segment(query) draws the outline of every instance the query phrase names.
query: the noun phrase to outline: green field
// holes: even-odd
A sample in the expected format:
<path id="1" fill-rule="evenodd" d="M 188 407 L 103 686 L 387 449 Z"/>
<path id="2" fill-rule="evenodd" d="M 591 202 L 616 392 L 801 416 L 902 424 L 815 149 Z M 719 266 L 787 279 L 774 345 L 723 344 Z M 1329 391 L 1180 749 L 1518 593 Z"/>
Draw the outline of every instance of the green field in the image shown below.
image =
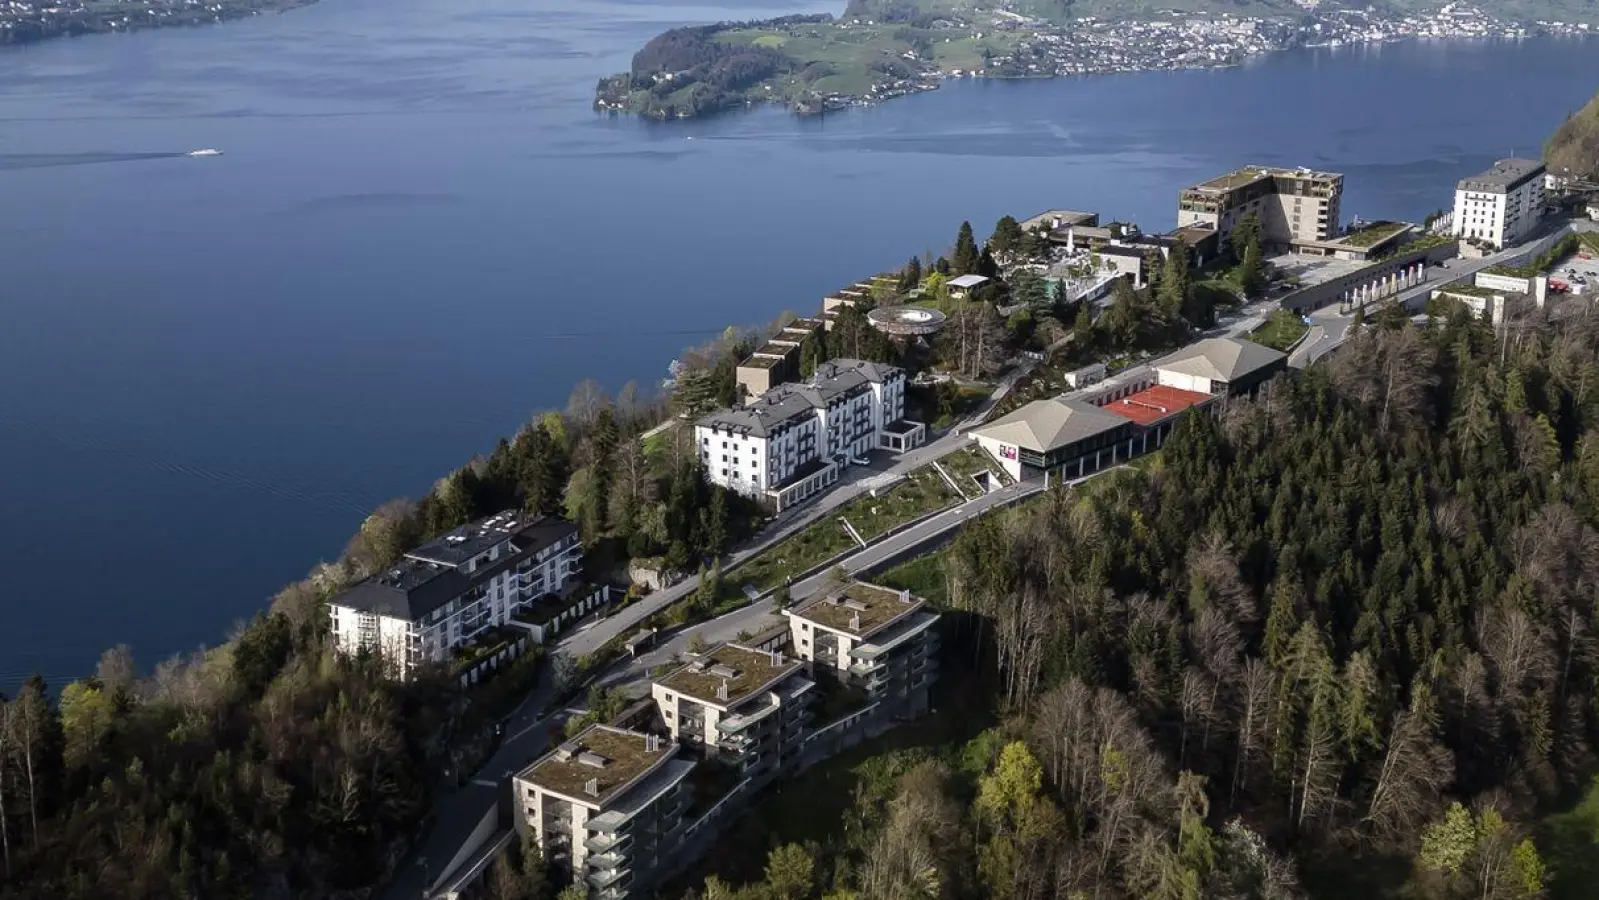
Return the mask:
<path id="1" fill-rule="evenodd" d="M 1308 331 L 1308 327 L 1298 315 L 1286 310 L 1277 310 L 1266 324 L 1250 333 L 1249 340 L 1277 350 L 1285 352 Z"/>

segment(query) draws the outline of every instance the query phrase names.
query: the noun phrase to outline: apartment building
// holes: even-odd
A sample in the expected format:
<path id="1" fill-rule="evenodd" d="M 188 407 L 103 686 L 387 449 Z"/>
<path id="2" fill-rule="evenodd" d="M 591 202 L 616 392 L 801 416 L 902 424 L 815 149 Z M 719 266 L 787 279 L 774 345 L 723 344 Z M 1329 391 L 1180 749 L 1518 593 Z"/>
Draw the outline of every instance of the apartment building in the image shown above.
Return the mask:
<path id="1" fill-rule="evenodd" d="M 1178 230 L 1196 226 L 1214 231 L 1223 246 L 1241 220 L 1253 213 L 1262 225 L 1262 243 L 1292 248 L 1299 244 L 1330 241 L 1340 233 L 1342 174 L 1253 165 L 1185 189 L 1179 195 Z"/>
<path id="2" fill-rule="evenodd" d="M 1454 236 L 1482 241 L 1496 248 L 1514 244 L 1535 230 L 1544 211 L 1546 168 L 1540 161 L 1521 159 L 1505 159 L 1497 162 L 1489 171 L 1463 179 L 1457 184 L 1452 226 Z"/>
<path id="3" fill-rule="evenodd" d="M 760 781 L 770 780 L 799 758 L 814 684 L 805 674 L 806 664 L 779 651 L 758 650 L 728 642 L 711 649 L 652 683 L 652 695 L 672 740 L 699 749 L 706 758 L 716 758 L 744 777 Z"/>
<path id="4" fill-rule="evenodd" d="M 925 440 L 925 425 L 904 420 L 906 376 L 901 368 L 857 360 L 839 359 L 822 364 L 809 381 L 777 386 L 750 404 L 710 413 L 695 424 L 695 437 L 703 467 L 710 482 L 767 503 L 781 511 L 810 498 L 835 482 L 842 467 L 864 459 L 873 449 L 908 450 Z"/>
<path id="5" fill-rule="evenodd" d="M 550 867 L 570 872 L 573 883 L 586 888 L 591 898 L 614 900 L 644 896 L 663 870 L 670 867 L 683 840 L 692 789 L 687 779 L 696 764 L 681 753 L 679 745 L 663 737 L 602 725 L 592 725 L 515 776 L 512 783 L 516 830 L 523 835 L 532 835 Z"/>
<path id="6" fill-rule="evenodd" d="M 398 677 L 407 677 L 420 665 L 447 661 L 454 650 L 469 644 L 547 596 L 570 594 L 582 565 L 582 550 L 576 527 L 565 519 L 507 511 L 463 526 L 407 552 L 393 567 L 356 585 L 329 601 L 331 631 L 337 648 L 351 655 L 364 650 L 381 654 Z"/>
<path id="7" fill-rule="evenodd" d="M 790 622 L 790 639 L 795 655 L 807 663 L 814 678 L 832 677 L 864 689 L 878 717 L 914 717 L 927 712 L 931 687 L 937 676 L 938 614 L 927 608 L 926 601 L 908 593 L 855 581 L 843 587 L 823 593 L 784 612 Z"/>

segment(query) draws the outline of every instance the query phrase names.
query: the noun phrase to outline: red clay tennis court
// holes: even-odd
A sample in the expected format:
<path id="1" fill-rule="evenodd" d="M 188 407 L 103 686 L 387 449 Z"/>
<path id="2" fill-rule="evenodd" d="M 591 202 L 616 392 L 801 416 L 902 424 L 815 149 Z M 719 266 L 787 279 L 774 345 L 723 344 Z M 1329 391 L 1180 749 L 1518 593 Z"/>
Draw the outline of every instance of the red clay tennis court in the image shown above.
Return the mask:
<path id="1" fill-rule="evenodd" d="M 1143 426 L 1150 426 L 1174 416 L 1182 411 L 1210 400 L 1211 395 L 1188 391 L 1162 385 L 1155 385 L 1124 398 L 1106 404 L 1103 408 Z"/>

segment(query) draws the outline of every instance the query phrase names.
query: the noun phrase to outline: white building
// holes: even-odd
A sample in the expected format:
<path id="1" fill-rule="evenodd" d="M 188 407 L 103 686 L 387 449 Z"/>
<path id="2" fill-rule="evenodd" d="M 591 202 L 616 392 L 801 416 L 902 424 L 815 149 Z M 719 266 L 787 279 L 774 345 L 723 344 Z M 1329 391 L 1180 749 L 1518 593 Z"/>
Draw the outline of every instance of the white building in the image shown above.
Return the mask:
<path id="1" fill-rule="evenodd" d="M 788 657 L 781 650 L 764 651 L 729 643 L 710 649 L 652 683 L 651 693 L 671 738 L 698 749 L 708 758 L 716 758 L 744 778 L 769 780 L 799 758 L 814 683 L 804 676 L 804 662 Z"/>
<path id="2" fill-rule="evenodd" d="M 455 649 L 474 643 L 495 628 L 511 624 L 513 617 L 551 595 L 566 596 L 572 591 L 582 564 L 582 548 L 575 525 L 562 519 L 508 511 L 461 527 L 406 553 L 396 565 L 333 598 L 329 604 L 333 639 L 340 650 L 351 655 L 365 650 L 380 654 L 399 677 L 406 677 L 420 664 L 446 662 Z"/>
<path id="3" fill-rule="evenodd" d="M 662 871 L 672 866 L 683 839 L 692 788 L 687 778 L 696 764 L 680 753 L 679 745 L 664 737 L 625 730 L 606 725 L 593 725 L 522 771 L 512 781 L 516 830 L 533 838 L 550 867 L 570 872 L 573 883 L 587 889 L 589 898 L 612 900 L 643 896 Z"/>
<path id="4" fill-rule="evenodd" d="M 931 686 L 937 677 L 939 635 L 934 627 L 940 615 L 928 609 L 926 601 L 908 593 L 855 581 L 839 589 L 815 597 L 783 612 L 790 622 L 790 640 L 795 654 L 809 665 L 814 677 L 828 676 L 861 688 L 882 718 L 915 718 L 928 710 Z"/>
<path id="5" fill-rule="evenodd" d="M 1257 385 L 1286 369 L 1287 356 L 1283 353 L 1248 340 L 1227 337 L 1202 340 L 1181 349 L 1150 364 L 1157 384 L 1185 391 L 1209 395 L 1235 395 L 1251 393 Z"/>
<path id="6" fill-rule="evenodd" d="M 908 450 L 923 443 L 926 426 L 904 420 L 906 376 L 900 368 L 844 358 L 822 364 L 809 382 L 777 386 L 751 404 L 711 413 L 696 422 L 695 435 L 703 468 L 712 483 L 771 504 L 780 511 L 811 497 L 837 481 L 840 467 L 862 461 L 873 449 Z"/>
<path id="7" fill-rule="evenodd" d="M 1453 215 L 1453 234 L 1458 237 L 1483 241 L 1497 248 L 1515 244 L 1535 229 L 1542 215 L 1545 202 L 1545 167 L 1541 162 L 1522 159 L 1500 160 L 1487 172 L 1461 180 L 1457 186 Z"/>

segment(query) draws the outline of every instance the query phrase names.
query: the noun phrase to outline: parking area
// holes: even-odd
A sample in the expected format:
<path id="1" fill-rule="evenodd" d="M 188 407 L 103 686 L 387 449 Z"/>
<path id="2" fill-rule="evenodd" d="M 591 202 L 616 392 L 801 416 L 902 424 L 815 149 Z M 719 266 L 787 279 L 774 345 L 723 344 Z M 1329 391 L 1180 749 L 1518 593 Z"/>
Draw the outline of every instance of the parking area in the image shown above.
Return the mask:
<path id="1" fill-rule="evenodd" d="M 1358 261 L 1287 253 L 1271 257 L 1267 260 L 1277 271 L 1299 277 L 1301 287 L 1315 286 L 1355 272 L 1370 264 Z"/>
<path id="2" fill-rule="evenodd" d="M 1585 249 L 1560 261 L 1552 267 L 1549 273 L 1551 280 L 1566 282 L 1577 292 L 1586 293 L 1599 290 L 1599 255 Z M 1586 254 L 1592 258 L 1583 260 L 1582 255 Z"/>

